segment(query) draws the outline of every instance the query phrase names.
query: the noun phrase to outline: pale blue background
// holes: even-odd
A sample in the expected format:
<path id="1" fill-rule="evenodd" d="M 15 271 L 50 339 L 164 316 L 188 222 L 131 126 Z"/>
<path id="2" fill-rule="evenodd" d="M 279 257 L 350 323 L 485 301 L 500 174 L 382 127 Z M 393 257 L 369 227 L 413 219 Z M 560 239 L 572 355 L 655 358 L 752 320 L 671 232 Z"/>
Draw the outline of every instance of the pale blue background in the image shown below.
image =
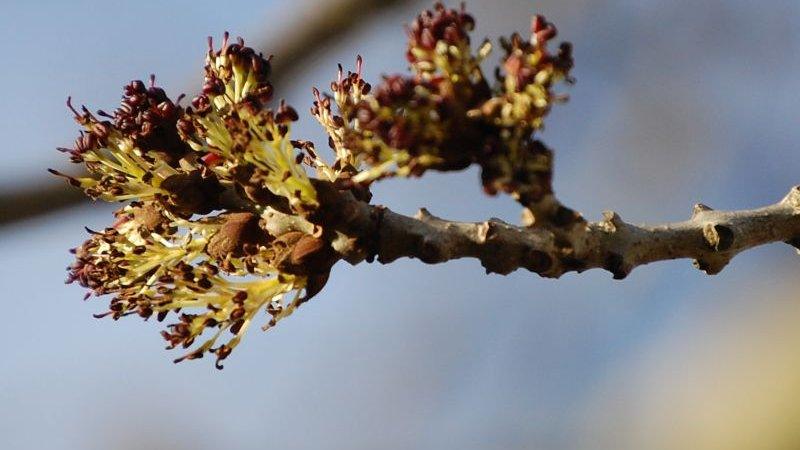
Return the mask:
<path id="1" fill-rule="evenodd" d="M 640 268 L 622 283 L 599 270 L 554 281 L 519 272 L 506 277 L 487 276 L 474 260 L 430 267 L 409 259 L 390 265 L 337 266 L 326 290 L 292 318 L 266 335 L 254 330 L 219 373 L 208 360 L 173 366 L 154 322 L 94 320 L 90 314 L 104 310 L 103 300 L 81 301 L 82 290 L 61 284 L 71 259 L 66 250 L 84 240 L 83 225 L 100 228 L 110 221 L 111 206 L 98 205 L 59 212 L 0 229 L 0 272 L 3 352 L 0 358 L 0 449 L 197 448 L 376 449 L 634 448 L 672 436 L 668 425 L 643 433 L 636 421 L 643 417 L 658 425 L 671 400 L 644 403 L 632 384 L 648 392 L 664 386 L 662 377 L 629 368 L 658 347 L 685 388 L 696 380 L 681 376 L 685 354 L 709 336 L 736 350 L 738 326 L 719 331 L 706 325 L 722 314 L 745 327 L 754 308 L 782 311 L 797 299 L 799 259 L 787 245 L 762 248 L 740 256 L 718 277 L 706 277 L 684 260 Z M 575 45 L 577 85 L 570 89 L 571 102 L 553 111 L 543 138 L 557 150 L 556 188 L 561 198 L 593 219 L 610 207 L 632 222 L 682 220 L 699 200 L 718 208 L 754 207 L 778 200 L 798 181 L 800 128 L 800 3 L 792 0 L 749 1 L 472 1 L 468 2 L 478 21 L 477 39 L 526 29 L 531 11 L 544 12 Z M 68 94 L 94 108 L 114 109 L 123 83 L 154 73 L 171 94 L 192 93 L 200 81 L 206 35 L 231 30 L 270 53 L 269 43 L 316 2 L 261 1 L 5 2 L 0 20 L 2 106 L 0 110 L 0 189 L 43 182 L 46 167 L 67 167 L 53 148 L 71 144 L 77 130 L 62 102 Z M 284 96 L 303 113 L 311 105 L 310 85 L 326 87 L 340 61 L 351 65 L 357 52 L 365 56 L 367 77 L 404 70 L 402 25 L 425 3 L 413 3 L 344 34 L 304 69 Z M 519 209 L 507 198 L 484 198 L 474 169 L 460 174 L 430 175 L 419 181 L 387 181 L 375 187 L 375 200 L 407 214 L 424 205 L 435 214 L 454 219 L 477 220 L 493 216 L 516 221 Z M 313 120 L 305 115 L 293 134 L 325 143 Z M 796 348 L 796 341 L 769 342 L 777 348 Z M 686 410 L 703 398 L 687 397 Z M 758 354 L 743 362 L 758 367 Z M 800 316 L 792 307 L 793 327 Z"/>

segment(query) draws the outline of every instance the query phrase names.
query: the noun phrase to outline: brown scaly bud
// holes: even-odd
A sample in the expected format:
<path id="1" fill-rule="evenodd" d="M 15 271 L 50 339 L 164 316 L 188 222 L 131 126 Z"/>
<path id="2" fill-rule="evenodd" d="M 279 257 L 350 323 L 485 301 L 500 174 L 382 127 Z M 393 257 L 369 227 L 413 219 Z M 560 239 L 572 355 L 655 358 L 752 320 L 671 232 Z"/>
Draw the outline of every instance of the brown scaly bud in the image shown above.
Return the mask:
<path id="1" fill-rule="evenodd" d="M 122 226 L 133 226 L 145 233 L 168 233 L 171 220 L 165 216 L 162 206 L 154 202 L 134 202 L 127 207 L 121 210 L 116 213 L 117 220 L 114 225 L 114 228 L 118 229 Z"/>
<path id="2" fill-rule="evenodd" d="M 231 168 L 230 173 L 232 178 L 236 183 L 237 191 L 241 197 L 246 198 L 258 205 L 268 206 L 285 213 L 291 213 L 291 209 L 290 204 L 287 198 L 273 193 L 268 187 L 268 182 L 262 171 L 255 170 L 253 166 L 246 166 L 235 166 Z"/>
<path id="3" fill-rule="evenodd" d="M 207 214 L 216 209 L 220 209 L 219 198 L 224 189 L 213 173 L 205 173 L 200 169 L 185 173 L 181 173 L 170 176 L 163 181 L 160 187 L 169 194 L 168 204 L 178 214 L 182 216 L 190 216 L 194 214 Z"/>
<path id="4" fill-rule="evenodd" d="M 315 274 L 328 273 L 333 264 L 338 260 L 338 256 L 335 251 L 331 248 L 330 244 L 323 239 L 308 235 L 306 235 L 297 241 L 290 255 L 289 261 L 293 267 L 299 268 L 303 271 L 310 274 Z"/>
<path id="5" fill-rule="evenodd" d="M 327 274 L 338 259 L 338 255 L 324 239 L 296 231 L 290 231 L 276 238 L 272 245 L 276 251 L 275 266 L 282 272 L 297 275 L 309 276 L 317 274 Z"/>
<path id="6" fill-rule="evenodd" d="M 249 246 L 263 246 L 268 244 L 272 238 L 259 226 L 259 218 L 255 214 L 247 212 L 240 213 L 232 213 L 224 215 L 224 222 L 217 232 L 210 239 L 205 251 L 211 256 L 219 260 L 224 260 L 227 256 L 240 257 L 245 256 L 246 250 Z"/>

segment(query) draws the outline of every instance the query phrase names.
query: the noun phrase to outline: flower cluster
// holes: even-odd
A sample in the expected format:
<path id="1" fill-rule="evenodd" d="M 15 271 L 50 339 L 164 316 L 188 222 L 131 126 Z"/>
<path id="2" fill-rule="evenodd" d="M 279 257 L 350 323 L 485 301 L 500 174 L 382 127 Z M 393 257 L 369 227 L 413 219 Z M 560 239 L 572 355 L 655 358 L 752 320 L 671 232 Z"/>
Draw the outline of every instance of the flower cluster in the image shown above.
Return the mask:
<path id="1" fill-rule="evenodd" d="M 356 131 L 356 119 L 357 107 L 361 102 L 371 91 L 371 85 L 362 78 L 363 59 L 358 55 L 356 63 L 356 72 L 348 72 L 345 77 L 341 64 L 339 67 L 337 80 L 331 83 L 332 98 L 328 96 L 323 96 L 318 89 L 313 88 L 314 102 L 310 113 L 322 125 L 329 137 L 328 144 L 335 153 L 336 158 L 331 168 L 321 164 L 318 169 L 323 175 L 330 179 L 340 177 L 344 174 L 351 175 L 358 171 L 362 159 L 350 151 L 346 143 L 346 137 Z M 333 114 L 332 103 L 336 103 L 339 115 Z M 307 149 L 309 144 L 304 143 Z"/>
<path id="2" fill-rule="evenodd" d="M 186 108 L 171 100 L 152 77 L 149 86 L 138 80 L 125 86 L 121 106 L 111 115 L 99 110 L 95 115 L 83 106 L 79 111 L 68 104 L 83 129 L 73 148 L 63 149 L 74 163 L 83 163 L 90 175 L 78 178 L 52 171 L 95 198 L 111 201 L 132 201 L 115 213 L 116 221 L 102 232 L 90 231 L 90 238 L 74 250 L 76 261 L 69 268 L 69 280 L 89 289 L 89 295 L 112 295 L 108 311 L 96 316 L 116 319 L 132 315 L 164 321 L 171 313 L 178 319 L 162 333 L 170 348 L 181 347 L 190 350 L 176 361 L 199 358 L 208 352 L 215 354 L 218 368 L 240 341 L 260 311 L 268 315 L 264 329 L 275 325 L 321 289 L 338 257 L 320 231 L 302 217 L 318 206 L 316 191 L 302 165 L 315 159 L 295 152 L 289 137 L 290 123 L 298 119 L 296 112 L 282 101 L 274 111 L 266 107 L 272 96 L 269 61 L 239 40 L 231 44 L 226 33 L 221 49 L 208 49 L 203 90 Z M 295 220 L 291 226 L 269 233 L 261 213 L 280 210 Z"/>
<path id="3" fill-rule="evenodd" d="M 330 98 L 317 95 L 314 112 L 321 120 L 338 152 L 350 154 L 354 160 L 366 162 L 370 167 L 354 177 L 358 181 L 369 181 L 388 176 L 419 176 L 427 170 L 454 171 L 477 163 L 482 169 L 482 180 L 487 193 L 507 192 L 524 204 L 538 201 L 551 191 L 552 154 L 533 134 L 540 129 L 553 104 L 563 101 L 567 98 L 554 92 L 554 86 L 561 81 L 571 82 L 569 72 L 573 65 L 570 45 L 563 42 L 555 54 L 549 53 L 548 42 L 556 36 L 556 28 L 539 15 L 533 19 L 530 39 L 524 40 L 518 33 L 500 41 L 505 52 L 497 71 L 498 82 L 493 86 L 488 82 L 480 66 L 491 50 L 491 45 L 485 41 L 475 52 L 471 49 L 469 34 L 476 22 L 464 9 L 449 9 L 437 2 L 433 10 L 423 12 L 408 28 L 408 58 L 413 74 L 386 76 L 373 90 L 348 99 L 358 103 L 344 104 L 335 96 L 340 115 L 330 113 Z M 360 71 L 349 76 L 360 81 Z M 337 93 L 338 83 L 334 82 L 333 91 Z"/>
<path id="4" fill-rule="evenodd" d="M 461 170 L 473 162 L 473 155 L 481 153 L 483 129 L 481 125 L 466 116 L 469 111 L 479 106 L 492 93 L 480 69 L 480 63 L 489 53 L 489 46 L 486 42 L 475 55 L 470 48 L 469 32 L 473 29 L 475 21 L 463 10 L 454 10 L 437 3 L 433 11 L 424 11 L 408 29 L 409 40 L 407 57 L 414 72 L 412 76 L 398 75 L 385 76 L 380 84 L 371 92 L 362 94 L 358 102 L 346 113 L 337 102 L 347 127 L 343 131 L 342 146 L 371 166 L 355 177 L 356 181 L 371 181 L 388 175 L 418 176 L 428 169 L 445 170 Z"/>
<path id="5" fill-rule="evenodd" d="M 194 222 L 178 219 L 152 205 L 134 203 L 118 212 L 115 224 L 101 232 L 92 232 L 91 238 L 74 250 L 77 260 L 70 268 L 69 282 L 76 282 L 92 290 L 96 295 L 113 294 L 108 311 L 96 317 L 110 316 L 115 319 L 134 314 L 146 319 L 154 315 L 161 322 L 171 312 L 178 314 L 179 320 L 162 333 L 171 348 L 179 347 L 188 348 L 208 329 L 212 335 L 200 345 L 174 361 L 200 358 L 207 352 L 216 353 L 217 367 L 238 344 L 258 312 L 264 310 L 271 316 L 264 328 L 269 328 L 294 311 L 306 299 L 299 294 L 306 285 L 307 276 L 283 272 L 276 268 L 293 251 L 285 239 L 271 237 L 258 226 L 258 217 L 251 213 L 234 213 Z M 234 335 L 223 344 L 214 346 L 226 330 Z"/>
<path id="6" fill-rule="evenodd" d="M 487 193 L 507 192 L 528 207 L 551 193 L 552 152 L 535 137 L 552 105 L 566 99 L 553 91 L 557 83 L 571 80 L 572 57 L 570 44 L 562 44 L 554 54 L 547 49 L 557 30 L 542 17 L 534 17 L 529 40 L 515 34 L 501 42 L 504 52 L 495 83 L 488 82 L 480 66 L 492 49 L 487 40 L 474 52 L 469 38 L 476 21 L 463 9 L 449 9 L 439 3 L 409 25 L 407 56 L 412 74 L 386 76 L 374 88 L 362 78 L 363 60 L 358 56 L 354 72 L 340 68 L 326 95 L 315 89 L 311 114 L 326 130 L 335 160 L 329 165 L 318 155 L 312 142 L 291 138 L 291 124 L 299 119 L 296 111 L 282 100 L 272 109 L 271 60 L 226 33 L 218 49 L 209 37 L 202 90 L 186 107 L 173 100 L 154 82 L 133 81 L 124 87 L 121 104 L 112 114 L 69 106 L 82 130 L 73 147 L 59 149 L 87 169 L 88 175 L 75 177 L 52 170 L 94 199 L 129 203 L 117 211 L 114 223 L 102 231 L 90 231 L 90 238 L 76 249 L 68 280 L 90 289 L 89 295 L 111 295 L 109 310 L 97 316 L 117 319 L 132 315 L 164 321 L 171 313 L 176 320 L 162 333 L 170 348 L 183 347 L 188 351 L 175 362 L 215 354 L 219 368 L 261 311 L 269 316 L 263 329 L 269 329 L 323 289 L 333 265 L 340 259 L 373 258 L 378 237 L 358 235 L 380 223 L 380 209 L 361 222 L 355 204 L 371 201 L 370 183 L 386 176 L 421 176 L 426 170 L 457 171 L 476 163 L 481 168 L 482 183 Z"/>
<path id="7" fill-rule="evenodd" d="M 201 157 L 202 163 L 221 179 L 239 184 L 253 201 L 270 203 L 286 201 L 297 211 L 317 207 L 315 190 L 297 158 L 290 140 L 290 124 L 298 119 L 296 111 L 282 100 L 276 111 L 263 107 L 272 99 L 273 89 L 269 81 L 270 61 L 245 45 L 241 39 L 231 44 L 226 32 L 221 48 L 215 51 L 210 38 L 205 70 L 205 81 L 202 94 L 195 98 L 177 125 L 180 135 Z"/>
<path id="8" fill-rule="evenodd" d="M 561 43 L 557 54 L 550 54 L 547 45 L 557 34 L 555 27 L 538 14 L 532 20 L 530 40 L 526 40 L 516 33 L 509 38 L 500 40 L 504 53 L 498 73 L 500 84 L 495 95 L 483 103 L 479 109 L 469 112 L 472 116 L 492 125 L 498 132 L 499 144 L 482 163 L 482 178 L 486 191 L 493 194 L 499 191 L 510 193 L 525 205 L 539 201 L 545 195 L 551 193 L 552 164 L 552 152 L 540 141 L 533 138 L 535 132 L 544 126 L 544 120 L 553 104 L 565 101 L 567 97 L 553 92 L 555 84 L 564 81 L 572 83 L 569 73 L 573 65 L 571 44 Z"/>
<path id="9" fill-rule="evenodd" d="M 216 209 L 221 188 L 217 177 L 193 159 L 191 148 L 180 139 L 176 125 L 184 110 L 167 97 L 163 89 L 155 86 L 155 78 L 151 77 L 150 87 L 146 87 L 142 81 L 134 81 L 124 87 L 124 93 L 120 107 L 111 115 L 103 111 L 93 114 L 85 107 L 78 111 L 68 102 L 77 122 L 84 128 L 73 147 L 58 149 L 69 154 L 72 162 L 84 163 L 89 172 L 95 176 L 73 177 L 51 170 L 54 174 L 68 178 L 70 183 L 83 189 L 89 197 L 112 201 L 123 201 L 135 199 L 159 202 L 174 212 L 186 217 L 196 213 L 205 214 Z"/>

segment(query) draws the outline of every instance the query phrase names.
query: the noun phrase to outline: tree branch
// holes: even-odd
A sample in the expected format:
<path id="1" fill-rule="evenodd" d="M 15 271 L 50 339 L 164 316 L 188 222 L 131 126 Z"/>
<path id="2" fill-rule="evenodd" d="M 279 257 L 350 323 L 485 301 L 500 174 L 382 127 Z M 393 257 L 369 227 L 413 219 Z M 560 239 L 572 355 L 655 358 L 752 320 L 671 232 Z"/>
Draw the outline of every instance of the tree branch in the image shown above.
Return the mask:
<path id="1" fill-rule="evenodd" d="M 567 272 L 601 268 L 610 271 L 616 279 L 625 278 L 635 267 L 657 261 L 685 258 L 694 259 L 695 266 L 709 274 L 718 274 L 739 252 L 772 242 L 786 242 L 800 249 L 800 186 L 793 188 L 785 198 L 774 204 L 758 209 L 735 211 L 717 211 L 700 204 L 696 205 L 690 220 L 651 226 L 638 226 L 626 222 L 615 212 L 604 212 L 604 219 L 598 222 L 578 222 L 566 229 L 515 226 L 496 219 L 476 223 L 447 221 L 434 216 L 422 208 L 415 217 L 403 216 L 383 207 L 370 205 L 356 199 L 348 192 L 340 192 L 331 209 L 344 219 L 332 222 L 342 237 L 333 241 L 334 248 L 352 265 L 376 257 L 380 263 L 389 263 L 401 257 L 417 258 L 426 263 L 433 264 L 461 258 L 477 258 L 488 272 L 507 274 L 521 267 L 546 277 L 556 278 Z M 279 223 L 281 214 L 271 211 L 266 222 Z"/>

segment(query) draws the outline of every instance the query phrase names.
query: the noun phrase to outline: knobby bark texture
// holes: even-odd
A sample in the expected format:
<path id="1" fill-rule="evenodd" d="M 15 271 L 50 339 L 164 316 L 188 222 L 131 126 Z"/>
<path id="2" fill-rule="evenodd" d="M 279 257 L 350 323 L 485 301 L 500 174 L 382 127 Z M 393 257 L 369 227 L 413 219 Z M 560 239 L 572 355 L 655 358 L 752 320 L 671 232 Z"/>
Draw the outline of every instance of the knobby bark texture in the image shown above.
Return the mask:
<path id="1" fill-rule="evenodd" d="M 474 258 L 479 260 L 488 273 L 507 274 L 522 267 L 547 278 L 557 278 L 568 272 L 580 272 L 594 268 L 606 269 L 617 279 L 623 279 L 636 267 L 657 261 L 687 258 L 694 260 L 695 267 L 709 274 L 718 274 L 739 252 L 772 242 L 784 242 L 800 249 L 800 185 L 777 203 L 752 210 L 718 211 L 701 204 L 695 205 L 690 218 L 686 221 L 656 225 L 634 225 L 623 220 L 617 213 L 605 211 L 603 221 L 589 222 L 580 219 L 562 227 L 542 226 L 515 226 L 494 218 L 481 222 L 455 222 L 436 217 L 423 208 L 413 217 L 402 215 L 381 206 L 369 205 L 345 191 L 336 192 L 336 200 L 330 202 L 330 214 L 315 218 L 335 227 L 337 235 L 332 246 L 348 262 L 354 265 L 365 260 L 389 263 L 403 257 L 416 258 L 431 265 L 461 258 Z M 269 209 L 264 215 L 273 234 L 288 229 L 309 229 L 314 225 L 299 223 L 296 218 Z"/>

